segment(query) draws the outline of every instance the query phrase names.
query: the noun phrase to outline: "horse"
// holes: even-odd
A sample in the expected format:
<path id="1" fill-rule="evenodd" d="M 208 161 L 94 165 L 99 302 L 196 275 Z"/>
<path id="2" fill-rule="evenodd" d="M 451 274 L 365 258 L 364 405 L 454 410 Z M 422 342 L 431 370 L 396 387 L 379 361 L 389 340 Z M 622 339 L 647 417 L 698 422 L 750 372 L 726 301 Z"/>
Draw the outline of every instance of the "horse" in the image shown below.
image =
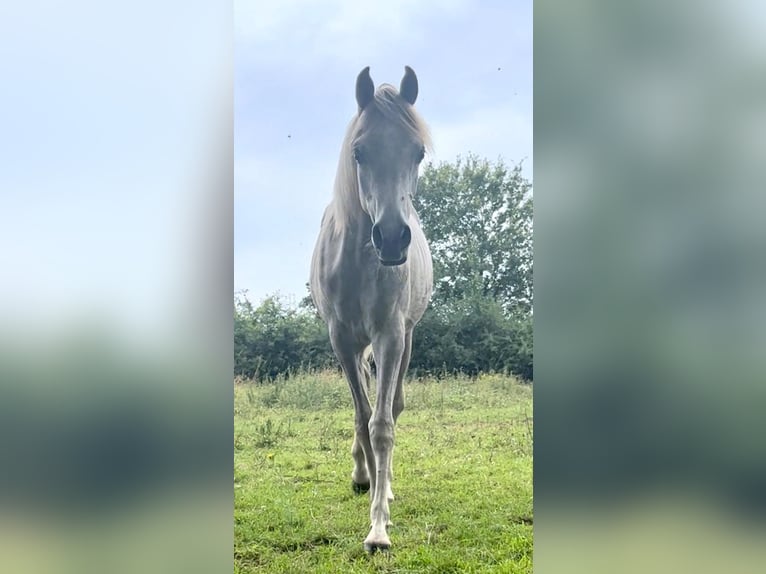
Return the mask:
<path id="1" fill-rule="evenodd" d="M 355 94 L 358 110 L 347 128 L 339 158 L 332 199 L 324 212 L 311 263 L 310 290 L 315 306 L 327 325 L 332 346 L 350 388 L 355 412 L 355 433 L 351 452 L 353 460 L 352 487 L 359 494 L 370 491 L 370 531 L 362 545 L 370 553 L 391 548 L 387 528 L 391 526 L 389 504 L 394 498 L 391 486 L 395 423 L 404 408 L 403 380 L 411 358 L 413 330 L 427 308 L 433 288 L 433 273 L 430 249 L 411 199 L 416 192 L 419 167 L 432 143 L 427 126 L 413 107 L 418 95 L 418 80 L 414 71 L 407 65 L 399 89 L 384 83 L 376 89 L 367 66 L 357 76 Z M 370 352 L 376 367 L 376 399 L 373 412 L 367 391 L 370 380 Z"/>

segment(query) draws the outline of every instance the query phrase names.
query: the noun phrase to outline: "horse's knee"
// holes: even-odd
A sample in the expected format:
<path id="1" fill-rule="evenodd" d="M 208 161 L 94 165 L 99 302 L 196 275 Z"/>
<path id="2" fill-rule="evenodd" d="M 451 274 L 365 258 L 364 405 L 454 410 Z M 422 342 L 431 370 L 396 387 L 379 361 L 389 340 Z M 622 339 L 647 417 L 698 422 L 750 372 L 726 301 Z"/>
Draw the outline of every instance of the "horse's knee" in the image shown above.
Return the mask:
<path id="1" fill-rule="evenodd" d="M 369 437 L 370 418 L 358 417 L 355 422 L 355 434 L 357 438 L 365 439 Z"/>
<path id="2" fill-rule="evenodd" d="M 372 419 L 369 424 L 369 434 L 371 443 L 374 448 L 377 447 L 389 448 L 393 446 L 394 438 L 394 424 L 393 420 L 381 419 Z"/>
<path id="3" fill-rule="evenodd" d="M 361 409 L 356 412 L 354 420 L 354 424 L 355 430 L 357 434 L 367 435 L 371 419 L 371 412 L 365 409 Z"/>

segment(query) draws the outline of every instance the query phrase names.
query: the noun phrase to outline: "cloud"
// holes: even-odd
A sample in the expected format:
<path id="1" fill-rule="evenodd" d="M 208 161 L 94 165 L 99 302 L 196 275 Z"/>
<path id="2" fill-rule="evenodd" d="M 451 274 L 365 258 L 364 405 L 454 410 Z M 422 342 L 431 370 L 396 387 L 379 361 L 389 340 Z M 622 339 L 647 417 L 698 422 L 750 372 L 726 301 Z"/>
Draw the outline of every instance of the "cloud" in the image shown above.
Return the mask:
<path id="1" fill-rule="evenodd" d="M 352 2 L 345 0 L 284 0 L 255 3 L 235 0 L 235 41 L 242 49 L 242 56 L 272 66 L 287 64 L 293 67 L 312 65 L 318 60 L 335 63 L 356 62 L 360 53 L 370 57 L 390 51 L 392 45 L 401 48 L 406 43 L 417 44 L 420 35 L 414 32 L 434 19 L 459 17 L 475 3 L 470 0 L 425 0 L 415 3 L 404 0 L 389 0 L 385 2 Z"/>
<path id="2" fill-rule="evenodd" d="M 251 302 L 258 303 L 268 295 L 279 294 L 296 302 L 306 294 L 305 284 L 309 279 L 311 257 L 314 245 L 313 240 L 309 245 L 304 245 L 298 250 L 292 245 L 276 244 L 267 248 L 252 247 L 240 250 L 236 253 L 234 263 L 235 272 L 234 281 L 235 292 L 246 289 Z"/>
<path id="3" fill-rule="evenodd" d="M 532 167 L 532 117 L 522 109 L 512 104 L 507 104 L 478 109 L 454 120 L 443 120 L 429 123 L 435 144 L 434 159 L 438 161 L 453 161 L 457 155 L 465 156 L 469 151 L 494 161 L 500 155 L 506 163 L 512 165 L 524 160 L 523 171 L 531 179 Z"/>
<path id="4" fill-rule="evenodd" d="M 267 295 L 279 291 L 285 295 L 303 296 L 302 286 L 308 279 L 311 256 L 323 212 L 331 197 L 337 157 L 333 155 L 331 161 L 325 157 L 309 161 L 303 158 L 299 170 L 289 158 L 279 157 L 263 158 L 250 155 L 237 161 L 235 168 L 235 269 L 234 286 L 236 290 L 248 289 L 253 301 L 258 301 Z"/>

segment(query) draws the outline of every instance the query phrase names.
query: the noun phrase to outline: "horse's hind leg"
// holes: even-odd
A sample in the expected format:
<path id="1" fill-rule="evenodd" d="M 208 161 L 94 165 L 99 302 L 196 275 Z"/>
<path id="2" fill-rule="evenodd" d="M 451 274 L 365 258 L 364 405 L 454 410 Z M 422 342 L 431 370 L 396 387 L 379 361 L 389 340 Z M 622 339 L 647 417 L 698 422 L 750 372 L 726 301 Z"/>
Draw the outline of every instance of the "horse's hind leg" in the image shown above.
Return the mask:
<path id="1" fill-rule="evenodd" d="M 375 462 L 369 436 L 369 421 L 371 414 L 371 409 L 366 387 L 367 383 L 362 354 L 353 341 L 343 334 L 341 329 L 330 328 L 330 336 L 333 348 L 345 375 L 351 392 L 355 410 L 355 434 L 351 452 L 354 462 L 354 468 L 352 472 L 352 486 L 355 492 L 362 493 L 375 488 Z"/>
<path id="2" fill-rule="evenodd" d="M 404 409 L 404 402 L 403 381 L 410 361 L 412 344 L 412 331 L 408 331 L 405 335 L 405 343 L 396 383 L 396 387 L 394 395 L 392 410 L 393 419 L 395 425 L 399 416 Z M 393 450 L 393 446 L 388 471 L 388 482 L 387 499 L 393 502 L 394 496 L 391 486 L 393 481 Z"/>
<path id="3" fill-rule="evenodd" d="M 370 475 L 368 471 L 365 453 L 360 440 L 359 435 L 356 431 L 352 447 L 352 455 L 354 462 L 354 469 L 352 473 L 352 484 L 354 491 L 358 494 L 366 492 L 370 489 Z M 366 395 L 369 389 L 371 376 L 369 360 L 366 352 L 358 361 L 363 393 Z M 368 426 L 365 427 L 369 433 Z"/>
<path id="4" fill-rule="evenodd" d="M 352 481 L 352 488 L 356 494 L 362 494 L 370 490 L 370 477 L 367 468 L 366 456 L 357 432 L 355 434 L 351 452 L 354 463 L 354 468 L 351 475 Z"/>
<path id="5" fill-rule="evenodd" d="M 405 343 L 396 383 L 393 405 L 393 417 L 395 422 L 397 421 L 398 417 L 404 409 L 403 381 L 407 371 L 411 356 L 412 342 L 412 331 L 408 331 L 405 335 Z"/>

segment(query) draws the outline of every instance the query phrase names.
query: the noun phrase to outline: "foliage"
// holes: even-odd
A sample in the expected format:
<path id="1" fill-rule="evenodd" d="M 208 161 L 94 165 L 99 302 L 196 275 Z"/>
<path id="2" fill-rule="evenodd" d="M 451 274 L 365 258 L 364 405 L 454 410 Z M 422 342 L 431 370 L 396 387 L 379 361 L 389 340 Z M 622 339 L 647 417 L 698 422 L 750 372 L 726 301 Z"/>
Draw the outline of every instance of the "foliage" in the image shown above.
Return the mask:
<path id="1" fill-rule="evenodd" d="M 412 369 L 416 372 L 439 373 L 509 372 L 529 380 L 533 378 L 532 323 L 532 216 L 533 204 L 530 183 L 522 177 L 520 164 L 510 169 L 501 161 L 493 162 L 469 154 L 465 160 L 458 158 L 455 163 L 427 164 L 420 179 L 414 202 L 429 241 L 434 263 L 434 292 L 430 308 L 415 331 Z"/>
<path id="2" fill-rule="evenodd" d="M 527 380 L 533 379 L 532 320 L 530 315 L 506 316 L 498 302 L 485 297 L 475 296 L 430 307 L 414 332 L 413 351 L 410 369 L 413 374 L 463 373 L 473 375 L 483 372 L 510 373 Z"/>
<path id="3" fill-rule="evenodd" d="M 458 158 L 455 163 L 428 164 L 418 182 L 418 191 L 413 200 L 428 238 L 434 262 L 435 287 L 433 301 L 434 306 L 451 301 L 479 296 L 498 301 L 506 312 L 529 313 L 532 307 L 532 218 L 533 204 L 530 184 L 521 174 L 521 163 L 510 169 L 501 161 L 493 163 L 470 154 L 465 160 Z"/>
<path id="4" fill-rule="evenodd" d="M 234 308 L 234 375 L 261 380 L 274 378 L 278 375 L 302 368 L 331 366 L 334 361 L 325 325 L 314 313 L 305 309 L 290 309 L 275 296 L 268 296 L 257 308 L 252 305 L 244 292 L 235 297 Z"/>
<path id="5" fill-rule="evenodd" d="M 533 379 L 532 324 L 530 315 L 508 316 L 499 303 L 486 297 L 474 296 L 430 307 L 415 330 L 410 373 L 416 376 L 462 373 L 473 375 L 483 372 L 510 373 L 527 380 Z M 303 368 L 337 367 L 337 362 L 332 353 L 326 327 L 316 314 L 307 308 L 291 309 L 274 296 L 267 298 L 255 309 L 244 294 L 237 299 L 235 307 L 235 375 L 262 380 L 273 380 L 279 375 Z"/>

